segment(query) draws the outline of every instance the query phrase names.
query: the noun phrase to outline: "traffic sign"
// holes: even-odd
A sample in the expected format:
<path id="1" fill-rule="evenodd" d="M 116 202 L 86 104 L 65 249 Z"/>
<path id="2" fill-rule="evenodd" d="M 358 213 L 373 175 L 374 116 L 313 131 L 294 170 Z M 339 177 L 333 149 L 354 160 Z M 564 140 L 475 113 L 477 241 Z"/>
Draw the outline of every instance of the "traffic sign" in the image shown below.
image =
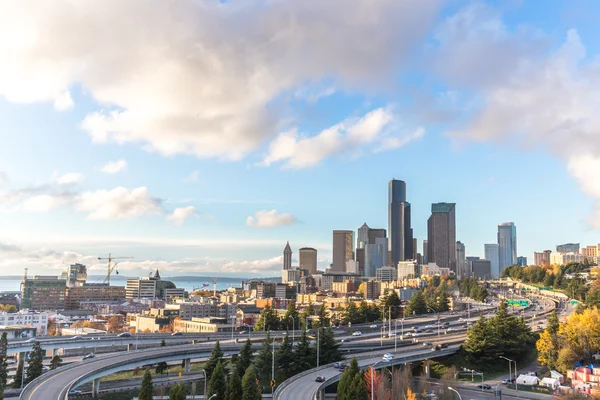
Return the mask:
<path id="1" fill-rule="evenodd" d="M 277 386 L 276 385 L 276 380 L 271 380 L 270 382 L 270 386 L 273 387 Z"/>
<path id="2" fill-rule="evenodd" d="M 571 300 L 570 303 L 571 305 L 575 305 L 579 304 L 579 301 L 575 300 Z"/>

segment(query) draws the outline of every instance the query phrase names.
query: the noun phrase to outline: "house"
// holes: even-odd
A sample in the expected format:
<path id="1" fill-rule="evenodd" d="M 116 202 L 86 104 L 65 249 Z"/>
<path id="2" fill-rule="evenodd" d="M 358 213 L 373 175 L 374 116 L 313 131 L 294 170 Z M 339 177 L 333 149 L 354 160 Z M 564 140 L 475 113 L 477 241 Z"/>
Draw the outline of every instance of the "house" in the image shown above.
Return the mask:
<path id="1" fill-rule="evenodd" d="M 547 377 L 546 377 L 542 379 L 541 384 L 543 386 L 551 388 L 553 390 L 557 390 L 560 385 L 560 383 L 558 379 Z"/>
<path id="2" fill-rule="evenodd" d="M 525 375 L 521 375 L 520 374 L 516 381 L 517 385 L 523 385 L 534 386 L 538 385 L 540 381 L 536 376 Z"/>
<path id="3" fill-rule="evenodd" d="M 551 376 L 550 377 L 558 380 L 561 384 L 564 383 L 564 375 L 555 370 L 551 370 L 550 372 Z"/>

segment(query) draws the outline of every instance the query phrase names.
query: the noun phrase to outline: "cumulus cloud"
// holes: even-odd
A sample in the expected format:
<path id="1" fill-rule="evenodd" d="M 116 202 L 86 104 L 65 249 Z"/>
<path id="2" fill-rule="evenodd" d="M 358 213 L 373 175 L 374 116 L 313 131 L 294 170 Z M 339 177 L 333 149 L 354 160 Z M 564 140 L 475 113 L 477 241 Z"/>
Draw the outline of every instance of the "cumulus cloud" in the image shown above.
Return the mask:
<path id="1" fill-rule="evenodd" d="M 100 171 L 110 174 L 114 174 L 122 171 L 126 169 L 127 167 L 127 162 L 124 160 L 120 160 L 116 161 L 113 161 L 109 162 L 102 167 Z"/>
<path id="2" fill-rule="evenodd" d="M 297 222 L 296 218 L 291 214 L 278 214 L 276 210 L 274 209 L 269 211 L 265 210 L 262 210 L 255 212 L 254 216 L 248 216 L 246 221 L 246 225 L 251 227 L 262 228 L 271 228 L 281 226 L 287 226 L 292 225 Z"/>
<path id="3" fill-rule="evenodd" d="M 61 206 L 69 202 L 69 198 L 55 195 L 44 194 L 30 197 L 25 199 L 22 204 L 21 209 L 26 212 L 39 213 L 47 212 L 51 210 Z"/>
<path id="4" fill-rule="evenodd" d="M 8 181 L 8 177 L 7 174 L 1 171 L 0 172 L 0 185 L 4 184 Z"/>
<path id="5" fill-rule="evenodd" d="M 563 45 L 556 49 L 550 47 L 549 42 L 534 30 L 523 28 L 511 31 L 502 23 L 501 16 L 482 5 L 468 7 L 446 21 L 439 33 L 438 64 L 444 66 L 446 83 L 456 92 L 467 98 L 468 107 L 455 111 L 467 121 L 463 126 L 448 132 L 453 138 L 483 141 L 489 140 L 531 147 L 544 146 L 565 161 L 570 173 L 579 181 L 585 193 L 600 202 L 600 191 L 597 187 L 597 174 L 600 157 L 600 97 L 595 89 L 600 87 L 600 61 L 586 61 L 586 49 L 575 30 L 568 31 Z M 600 226 L 598 207 L 590 218 L 593 226 Z"/>
<path id="6" fill-rule="evenodd" d="M 63 185 L 70 184 L 74 184 L 83 182 L 84 178 L 84 175 L 80 173 L 67 173 L 63 175 L 56 178 L 56 182 L 59 184 Z"/>
<path id="7" fill-rule="evenodd" d="M 189 206 L 185 207 L 181 207 L 175 208 L 173 212 L 166 219 L 173 221 L 177 225 L 182 225 L 185 220 L 190 217 L 198 214 L 197 209 L 193 206 Z"/>
<path id="8" fill-rule="evenodd" d="M 90 212 L 87 218 L 95 220 L 118 219 L 127 219 L 149 214 L 158 214 L 162 213 L 161 205 L 163 200 L 152 197 L 146 187 L 139 187 L 131 190 L 124 187 L 117 187 L 110 190 L 101 190 L 84 192 L 78 195 L 75 201 L 77 210 Z"/>
<path id="9" fill-rule="evenodd" d="M 82 126 L 95 142 L 140 143 L 147 149 L 166 155 L 186 153 L 201 157 L 239 159 L 276 134 L 282 111 L 272 106 L 276 98 L 297 92 L 306 86 L 315 87 L 325 79 L 332 79 L 323 90 L 311 90 L 313 99 L 337 90 L 388 89 L 390 79 L 428 29 L 439 7 L 440 1 L 406 2 L 394 0 L 269 1 L 203 2 L 188 0 L 172 3 L 159 0 L 126 2 L 109 0 L 100 3 L 59 0 L 50 3 L 40 0 L 32 3 L 14 2 L 4 5 L 0 18 L 3 33 L 0 44 L 3 61 L 0 67 L 0 95 L 13 102 L 53 102 L 58 110 L 72 107 L 71 87 L 79 85 L 104 107 L 91 112 L 82 122 Z"/>

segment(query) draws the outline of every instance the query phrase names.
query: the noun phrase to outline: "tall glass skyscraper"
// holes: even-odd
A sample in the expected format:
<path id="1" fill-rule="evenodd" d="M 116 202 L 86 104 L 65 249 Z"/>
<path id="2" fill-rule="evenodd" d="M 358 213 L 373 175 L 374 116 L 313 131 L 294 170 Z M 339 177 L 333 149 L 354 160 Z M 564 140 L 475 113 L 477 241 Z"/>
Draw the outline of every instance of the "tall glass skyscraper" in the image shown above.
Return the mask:
<path id="1" fill-rule="evenodd" d="M 411 213 L 410 204 L 406 200 L 406 185 L 404 181 L 394 179 L 389 182 L 388 189 L 388 233 L 389 237 L 388 244 L 388 248 L 391 253 L 392 266 L 397 267 L 398 262 L 413 258 L 413 231 L 411 227 Z"/>
<path id="2" fill-rule="evenodd" d="M 455 211 L 455 203 L 433 203 L 431 209 L 432 214 L 428 220 L 428 263 L 435 263 L 442 268 L 447 268 L 456 273 L 456 234 Z"/>
<path id="3" fill-rule="evenodd" d="M 498 225 L 498 243 L 499 265 L 499 275 L 506 267 L 517 264 L 517 248 L 516 227 L 513 222 L 509 222 Z"/>
<path id="4" fill-rule="evenodd" d="M 494 278 L 498 278 L 500 276 L 499 259 L 499 248 L 498 244 L 491 243 L 493 244 L 484 244 L 484 252 L 486 260 L 490 261 L 491 276 Z"/>

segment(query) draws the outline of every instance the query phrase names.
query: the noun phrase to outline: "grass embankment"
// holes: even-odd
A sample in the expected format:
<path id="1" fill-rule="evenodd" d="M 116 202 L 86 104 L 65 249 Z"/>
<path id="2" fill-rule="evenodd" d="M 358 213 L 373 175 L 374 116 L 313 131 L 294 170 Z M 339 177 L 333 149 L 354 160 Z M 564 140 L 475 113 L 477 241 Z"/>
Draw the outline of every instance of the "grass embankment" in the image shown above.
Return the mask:
<path id="1" fill-rule="evenodd" d="M 138 378 L 142 378 L 145 370 L 145 368 L 140 368 L 138 372 L 134 370 L 124 371 L 103 377 L 102 376 L 101 381 L 106 381 L 125 380 Z M 167 371 L 169 371 L 162 374 L 156 374 L 155 366 L 149 367 L 151 374 L 153 377 L 157 376 L 178 375 L 179 373 L 183 373 L 185 369 L 181 365 L 177 366 L 170 366 Z M 206 363 L 192 363 L 190 366 L 190 372 L 199 371 L 203 370 Z"/>

